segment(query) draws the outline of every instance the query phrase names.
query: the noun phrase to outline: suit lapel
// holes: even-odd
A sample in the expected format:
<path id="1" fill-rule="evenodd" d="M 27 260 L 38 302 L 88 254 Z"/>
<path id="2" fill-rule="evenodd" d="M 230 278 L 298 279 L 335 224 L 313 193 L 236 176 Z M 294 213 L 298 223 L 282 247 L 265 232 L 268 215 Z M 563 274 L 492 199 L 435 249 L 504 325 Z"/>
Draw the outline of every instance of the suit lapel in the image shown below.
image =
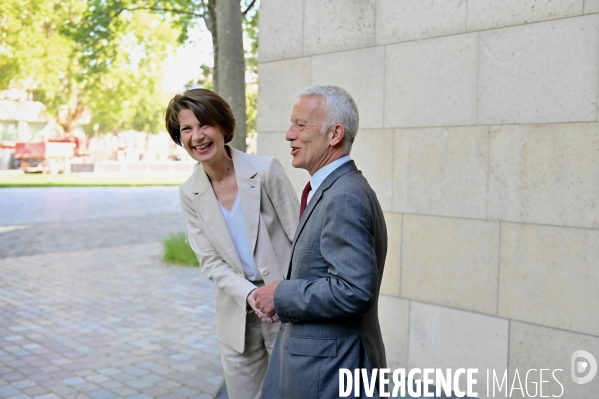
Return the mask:
<path id="1" fill-rule="evenodd" d="M 193 199 L 194 206 L 200 217 L 204 220 L 205 224 L 216 240 L 234 262 L 231 266 L 239 271 L 243 272 L 240 260 L 216 197 L 209 180 L 200 163 L 194 177 L 196 177 L 194 191 L 197 195 Z"/>
<path id="2" fill-rule="evenodd" d="M 330 174 L 328 175 L 316 191 L 307 206 L 300 220 L 294 237 L 292 252 L 292 254 L 299 237 L 312 212 L 322 197 L 324 192 L 341 176 L 347 173 L 357 170 L 355 163 L 352 159 L 336 169 Z"/>
<path id="3" fill-rule="evenodd" d="M 250 161 L 248 155 L 233 148 L 230 148 L 236 174 L 238 189 L 243 210 L 247 233 L 252 253 L 254 253 L 257 241 L 260 216 L 261 184 L 260 180 L 256 179 L 257 171 L 253 164 Z"/>
<path id="4" fill-rule="evenodd" d="M 286 279 L 292 278 L 297 271 L 293 266 L 293 255 L 298 239 L 313 211 L 318 204 L 324 193 L 338 178 L 347 173 L 352 172 L 357 170 L 355 163 L 353 160 L 347 162 L 336 169 L 328 175 L 316 191 L 307 206 L 299 222 L 294 238 L 291 253 L 291 258 Z"/>

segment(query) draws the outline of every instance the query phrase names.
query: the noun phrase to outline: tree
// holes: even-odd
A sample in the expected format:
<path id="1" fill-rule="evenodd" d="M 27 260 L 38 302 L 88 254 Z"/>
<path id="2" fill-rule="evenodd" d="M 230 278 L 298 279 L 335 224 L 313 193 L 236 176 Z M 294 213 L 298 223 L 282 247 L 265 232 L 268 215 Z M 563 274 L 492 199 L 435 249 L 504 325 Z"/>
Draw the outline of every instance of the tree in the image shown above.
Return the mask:
<path id="1" fill-rule="evenodd" d="M 113 129 L 130 129 L 154 132 L 163 130 L 163 114 L 168 98 L 162 91 L 161 85 L 163 60 L 172 52 L 177 43 L 179 31 L 173 27 L 169 20 L 149 11 L 129 12 L 118 13 L 107 29 L 115 29 L 109 41 L 100 35 L 94 35 L 81 26 L 72 32 L 74 38 L 84 46 L 79 60 L 89 72 L 88 87 L 93 88 L 94 98 L 85 98 L 96 110 L 92 121 Z"/>
<path id="2" fill-rule="evenodd" d="M 72 52 L 72 44 L 69 39 L 62 34 L 61 29 L 63 25 L 62 21 L 68 20 L 76 24 L 84 8 L 84 2 L 80 0 L 64 0 L 60 6 L 39 0 L 3 0 L 0 5 L 0 88 L 8 88 L 11 84 L 28 89 L 34 89 L 40 85 L 51 86 L 57 85 Z"/>
<path id="3" fill-rule="evenodd" d="M 188 29 L 200 21 L 204 22 L 211 33 L 214 49 L 214 87 L 232 106 L 238 124 L 234 146 L 245 151 L 246 124 L 243 39 L 241 34 L 242 18 L 256 5 L 256 0 L 185 0 L 63 0 L 55 2 L 40 0 L 3 0 L 0 4 L 0 89 L 11 85 L 26 88 L 47 105 L 50 111 L 61 116 L 61 122 L 66 131 L 72 131 L 81 121 L 88 109 L 92 111 L 94 123 L 101 123 L 102 130 L 111 129 L 140 128 L 151 131 L 161 128 L 160 116 L 167 101 L 162 95 L 159 85 L 161 62 L 175 46 L 186 40 Z"/>
<path id="4" fill-rule="evenodd" d="M 94 122 L 100 123 L 103 131 L 130 128 L 156 132 L 162 129 L 162 113 L 167 100 L 161 91 L 162 61 L 177 43 L 178 32 L 167 19 L 150 12 L 122 13 L 109 25 L 112 40 L 108 41 L 102 36 L 86 35 L 87 17 L 94 5 L 84 0 L 63 0 L 59 2 L 49 2 L 42 0 L 4 0 L 0 6 L 0 88 L 16 87 L 26 89 L 46 105 L 49 113 L 56 115 L 67 133 L 73 131 L 91 111 Z"/>
<path id="5" fill-rule="evenodd" d="M 245 68 L 242 31 L 242 16 L 247 14 L 256 5 L 256 0 L 213 0 L 176 0 L 172 1 L 152 0 L 122 0 L 107 2 L 103 0 L 92 0 L 90 10 L 87 14 L 81 30 L 83 39 L 86 40 L 89 51 L 96 54 L 100 53 L 108 62 L 114 53 L 114 41 L 116 34 L 121 28 L 118 18 L 121 13 L 133 13 L 141 11 L 153 11 L 180 29 L 179 43 L 186 40 L 188 29 L 200 20 L 204 22 L 207 28 L 211 32 L 214 54 L 214 67 L 212 71 L 213 89 L 230 103 L 237 121 L 237 126 L 233 146 L 241 150 L 246 151 L 245 138 L 247 134 L 245 106 Z M 244 12 L 240 11 L 243 4 Z"/>
<path id="6" fill-rule="evenodd" d="M 258 83 L 257 79 L 258 75 L 258 61 L 257 57 L 258 49 L 258 32 L 259 10 L 255 9 L 244 14 L 244 29 L 249 43 L 249 47 L 246 51 L 246 65 L 248 81 L 246 81 L 246 109 L 248 134 L 255 134 L 257 127 L 257 117 Z"/>
<path id="7" fill-rule="evenodd" d="M 231 143 L 233 147 L 245 152 L 246 148 L 246 136 L 247 132 L 246 119 L 245 88 L 245 62 L 243 46 L 242 25 L 242 15 L 239 0 L 218 0 L 216 4 L 217 37 L 218 43 L 217 54 L 219 62 L 217 69 L 217 86 L 219 94 L 231 105 L 237 124 L 235 135 Z"/>
<path id="8" fill-rule="evenodd" d="M 220 93 L 232 106 L 237 121 L 243 121 L 244 126 L 238 126 L 233 146 L 239 149 L 245 150 L 245 136 L 256 131 L 257 105 L 257 83 L 255 78 L 245 81 L 247 76 L 253 77 L 257 76 L 258 21 L 259 12 L 256 7 L 256 0 L 244 0 L 241 4 L 242 29 L 237 29 L 238 23 L 238 10 L 234 1 L 228 0 L 228 14 L 225 18 L 234 18 L 234 20 L 217 25 L 216 21 L 222 21 L 224 17 L 216 18 L 215 4 L 227 4 L 227 2 L 215 3 L 214 1 L 207 3 L 203 14 L 206 26 L 212 35 L 214 54 L 214 67 L 201 66 L 201 74 L 197 79 L 188 83 L 189 88 L 199 83 L 206 88 L 211 88 Z M 241 49 L 240 30 L 245 32 L 249 48 Z M 228 78 L 222 77 L 223 69 L 234 76 Z M 222 26 L 235 26 L 235 29 L 225 30 Z M 224 35 L 219 33 L 216 26 L 220 26 L 224 31 Z M 245 116 L 242 111 L 243 105 L 241 99 L 244 95 Z M 219 61 L 225 57 L 234 61 Z M 224 42 L 225 50 L 218 42 Z M 225 56 L 226 51 L 233 56 Z M 243 82 L 240 78 L 243 72 L 244 76 Z M 227 88 L 221 86 L 227 84 Z M 244 53 L 245 57 L 240 53 Z"/>

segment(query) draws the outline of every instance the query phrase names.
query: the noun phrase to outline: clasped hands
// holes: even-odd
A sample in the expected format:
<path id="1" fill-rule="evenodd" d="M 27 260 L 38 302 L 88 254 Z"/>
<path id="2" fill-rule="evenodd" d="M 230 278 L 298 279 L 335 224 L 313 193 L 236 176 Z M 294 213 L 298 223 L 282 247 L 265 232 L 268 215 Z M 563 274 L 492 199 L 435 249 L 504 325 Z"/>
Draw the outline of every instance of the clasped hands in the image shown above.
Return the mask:
<path id="1" fill-rule="evenodd" d="M 273 323 L 279 321 L 278 315 L 276 313 L 274 302 L 274 293 L 279 282 L 274 282 L 254 290 L 248 295 L 247 300 L 248 304 L 252 307 L 258 317 L 263 321 L 269 323 Z"/>

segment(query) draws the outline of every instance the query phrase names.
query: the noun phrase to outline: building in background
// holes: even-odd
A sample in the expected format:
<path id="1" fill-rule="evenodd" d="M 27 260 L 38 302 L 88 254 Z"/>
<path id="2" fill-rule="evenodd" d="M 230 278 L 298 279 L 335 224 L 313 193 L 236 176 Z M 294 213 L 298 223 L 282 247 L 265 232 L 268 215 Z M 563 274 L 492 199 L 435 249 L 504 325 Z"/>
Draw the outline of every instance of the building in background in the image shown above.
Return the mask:
<path id="1" fill-rule="evenodd" d="M 191 159 L 185 150 L 181 147 L 175 144 L 167 132 L 163 132 L 155 134 L 133 131 L 126 131 L 114 134 L 110 133 L 90 139 L 90 153 L 95 161 L 103 161 L 107 160 L 118 161 L 127 161 L 131 162 L 140 161 L 152 162 L 157 161 L 178 160 L 191 161 Z"/>
<path id="2" fill-rule="evenodd" d="M 568 398 L 597 398 L 599 376 L 583 386 L 573 383 L 571 356 L 575 350 L 586 350 L 599 359 L 599 127 L 597 106 L 599 73 L 599 1 L 446 0 L 327 0 L 261 1 L 257 154 L 278 157 L 299 193 L 309 177 L 305 171 L 292 168 L 288 144 L 284 138 L 293 104 L 301 87 L 316 84 L 340 85 L 353 94 L 360 111 L 360 130 L 351 154 L 377 193 L 386 216 L 390 242 L 379 307 L 390 368 L 479 368 L 478 396 L 485 397 L 486 369 L 495 370 L 500 375 L 507 369 L 510 386 L 518 373 L 537 369 L 527 380 L 539 382 L 539 369 L 555 370 Z M 546 371 L 543 395 L 559 395 L 560 387 Z"/>
<path id="3" fill-rule="evenodd" d="M 121 172 L 131 169 L 137 172 L 180 171 L 193 170 L 194 163 L 185 150 L 173 143 L 167 132 L 153 134 L 144 132 L 128 131 L 95 136 L 88 140 L 81 128 L 77 128 L 72 135 L 65 136 L 64 131 L 55 119 L 46 115 L 44 104 L 30 100 L 30 96 L 26 91 L 14 89 L 0 92 L 0 169 L 15 169 L 20 167 L 26 171 L 42 171 L 51 173 L 74 172 L 93 172 L 96 162 L 113 161 L 107 169 L 114 172 Z M 183 165 L 173 167 L 169 166 L 167 161 L 188 161 Z M 129 163 L 128 167 L 118 166 L 114 163 Z M 163 164 L 159 167 L 148 165 L 157 162 Z M 140 162 L 145 165 L 131 165 Z M 106 171 L 106 167 L 101 167 L 100 170 Z"/>
<path id="4" fill-rule="evenodd" d="M 31 100 L 25 91 L 12 89 L 0 92 L 0 170 L 5 169 L 12 169 L 16 167 L 14 153 L 14 149 L 17 141 L 28 141 L 42 130 L 46 124 L 47 120 L 44 114 L 45 107 L 42 103 Z"/>

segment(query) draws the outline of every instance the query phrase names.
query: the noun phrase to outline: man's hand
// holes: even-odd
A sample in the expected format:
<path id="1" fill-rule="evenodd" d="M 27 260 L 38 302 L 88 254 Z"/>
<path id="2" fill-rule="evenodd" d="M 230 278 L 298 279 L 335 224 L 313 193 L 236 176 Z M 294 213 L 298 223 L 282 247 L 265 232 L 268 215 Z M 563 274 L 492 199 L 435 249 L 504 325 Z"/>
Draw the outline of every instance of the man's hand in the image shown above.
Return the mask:
<path id="1" fill-rule="evenodd" d="M 271 323 L 278 322 L 279 320 L 278 316 L 275 314 L 271 317 L 266 316 L 266 315 L 261 313 L 261 312 L 257 306 L 254 297 L 254 292 L 257 290 L 255 289 L 248 294 L 247 298 L 247 302 L 254 311 L 259 318 L 264 322 Z"/>
<path id="2" fill-rule="evenodd" d="M 267 317 L 266 315 L 260 315 L 260 313 L 257 313 L 258 317 L 262 320 L 261 321 L 271 324 L 280 321 L 280 320 L 277 314 L 275 314 L 271 317 Z"/>
<path id="3" fill-rule="evenodd" d="M 253 297 L 257 309 L 256 312 L 262 320 L 263 316 L 270 317 L 274 317 L 276 312 L 274 302 L 274 294 L 279 282 L 277 281 L 254 290 L 250 296 L 254 296 Z"/>

